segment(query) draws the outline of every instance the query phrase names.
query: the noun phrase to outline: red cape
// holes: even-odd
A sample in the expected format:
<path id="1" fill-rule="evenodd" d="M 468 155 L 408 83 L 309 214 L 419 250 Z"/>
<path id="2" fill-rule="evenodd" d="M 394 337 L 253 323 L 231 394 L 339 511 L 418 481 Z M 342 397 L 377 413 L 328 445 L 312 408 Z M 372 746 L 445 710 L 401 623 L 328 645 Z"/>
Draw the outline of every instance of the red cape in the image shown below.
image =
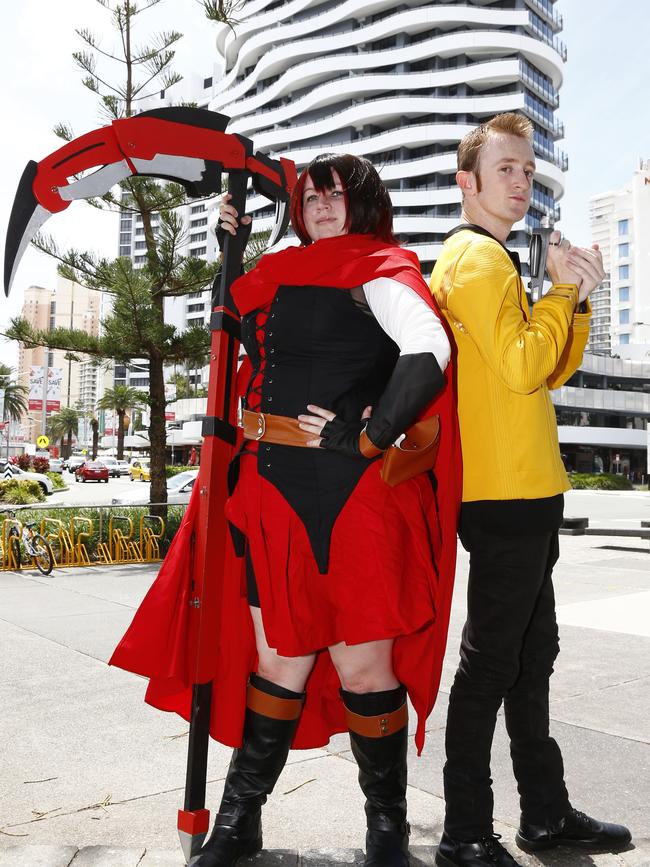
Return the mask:
<path id="1" fill-rule="evenodd" d="M 461 492 L 461 455 L 456 409 L 455 348 L 450 335 L 453 357 L 445 372 L 446 385 L 422 415 L 439 414 L 441 422 L 440 444 L 435 470 L 438 483 L 436 514 L 431 514 L 431 540 L 438 573 L 437 585 L 431 588 L 437 619 L 419 632 L 394 641 L 394 666 L 397 677 L 406 684 L 419 718 L 415 741 L 420 753 L 424 742 L 424 723 L 432 708 L 438 691 L 448 627 L 456 559 L 456 531 Z M 157 576 L 109 663 L 150 678 L 145 700 L 156 707 L 190 718 L 192 674 L 196 666 L 188 657 L 188 619 L 191 579 L 191 540 L 197 508 L 197 484 L 183 520 Z M 421 274 L 416 255 L 367 235 L 346 235 L 264 256 L 256 268 L 233 283 L 233 297 L 242 315 L 270 302 L 279 284 L 336 286 L 350 289 L 381 276 L 390 277 L 410 287 L 436 311 L 444 327 L 448 329 Z M 243 726 L 246 682 L 257 663 L 252 626 L 245 590 L 243 564 L 230 549 L 223 573 L 223 615 L 211 660 L 202 660 L 202 670 L 212 671 L 213 695 L 210 735 L 227 745 L 240 746 Z M 346 729 L 343 708 L 337 694 L 335 674 L 328 653 L 321 653 L 308 681 L 305 707 L 293 743 L 294 748 L 311 748 L 324 745 L 332 734 Z M 236 393 L 243 395 L 252 370 L 247 359 L 239 370 Z M 215 581 L 221 571 L 215 567 Z"/>

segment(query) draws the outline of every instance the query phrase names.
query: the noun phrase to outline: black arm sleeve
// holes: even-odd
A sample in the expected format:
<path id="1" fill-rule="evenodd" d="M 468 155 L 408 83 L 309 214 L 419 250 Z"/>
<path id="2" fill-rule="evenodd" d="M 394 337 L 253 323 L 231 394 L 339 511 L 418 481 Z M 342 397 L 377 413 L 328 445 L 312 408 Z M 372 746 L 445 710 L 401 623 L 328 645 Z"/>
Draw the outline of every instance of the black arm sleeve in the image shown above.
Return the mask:
<path id="1" fill-rule="evenodd" d="M 385 389 L 372 413 L 366 429 L 367 436 L 377 448 L 386 449 L 407 429 L 421 411 L 444 386 L 444 375 L 434 355 L 429 352 L 400 355 Z"/>

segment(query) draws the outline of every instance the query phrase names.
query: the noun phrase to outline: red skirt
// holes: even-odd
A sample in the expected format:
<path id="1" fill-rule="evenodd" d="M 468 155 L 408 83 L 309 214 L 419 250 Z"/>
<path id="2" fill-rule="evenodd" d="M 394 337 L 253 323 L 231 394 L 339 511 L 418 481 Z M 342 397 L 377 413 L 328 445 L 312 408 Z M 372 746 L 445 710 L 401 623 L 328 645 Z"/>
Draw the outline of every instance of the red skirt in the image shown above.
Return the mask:
<path id="1" fill-rule="evenodd" d="M 312 747 L 326 743 L 332 733 L 346 729 L 339 693 L 340 684 L 326 648 L 342 641 L 349 645 L 384 639 L 394 639 L 394 667 L 397 678 L 406 686 L 418 716 L 419 740 L 423 740 L 425 720 L 429 712 L 426 684 L 435 679 L 437 662 L 431 655 L 436 614 L 436 589 L 439 583 L 435 562 L 440 543 L 435 494 L 430 479 L 424 474 L 392 488 L 380 479 L 381 462 L 373 462 L 363 475 L 334 523 L 330 544 L 329 568 L 327 574 L 319 574 L 304 525 L 276 487 L 258 474 L 256 455 L 243 455 L 237 489 L 226 505 L 226 517 L 246 535 L 256 579 L 267 643 L 284 657 L 319 653 L 317 663 L 307 683 L 305 710 L 293 746 Z M 318 742 L 303 738 L 304 731 L 313 731 L 313 720 L 320 720 Z M 432 669 L 422 668 L 423 656 L 430 658 Z"/>

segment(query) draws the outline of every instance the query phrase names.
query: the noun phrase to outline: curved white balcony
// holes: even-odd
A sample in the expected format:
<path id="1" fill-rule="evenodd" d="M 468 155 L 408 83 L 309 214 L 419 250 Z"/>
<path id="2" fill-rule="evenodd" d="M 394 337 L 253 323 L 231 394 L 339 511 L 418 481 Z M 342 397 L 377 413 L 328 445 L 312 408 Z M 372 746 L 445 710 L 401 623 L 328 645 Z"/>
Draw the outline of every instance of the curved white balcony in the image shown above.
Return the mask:
<path id="1" fill-rule="evenodd" d="M 363 53 L 355 59 L 345 55 L 324 56 L 323 38 L 314 37 L 297 43 L 278 46 L 264 56 L 254 71 L 231 92 L 227 86 L 228 79 L 234 80 L 234 71 L 216 87 L 210 104 L 213 110 L 221 110 L 233 117 L 242 108 L 237 101 L 260 80 L 276 74 L 287 76 L 287 83 L 296 83 L 303 75 L 308 84 L 311 76 L 318 78 L 332 70 L 351 69 L 377 65 L 390 65 L 409 62 L 431 56 L 453 56 L 464 53 L 478 61 L 490 54 L 517 51 L 551 78 L 556 89 L 561 83 L 561 67 L 556 52 L 550 47 L 529 36 L 498 31 L 478 31 L 447 34 L 424 40 L 421 50 L 418 43 L 403 49 L 388 49 L 382 52 Z M 412 14 L 403 12 L 369 27 L 374 30 L 379 25 L 384 25 L 377 34 L 362 36 L 363 29 L 327 37 L 327 54 L 356 46 L 364 41 L 374 41 L 398 34 L 417 32 L 423 21 L 416 20 L 409 23 L 403 19 Z M 267 101 L 283 93 L 282 79 L 269 88 Z M 468 69 L 471 76 L 473 64 L 446 71 L 452 73 L 451 84 L 456 83 L 453 73 Z M 301 58 L 310 55 L 316 55 L 316 59 L 297 63 Z M 252 99 L 257 100 L 267 94 L 266 90 Z M 288 67 L 298 70 L 296 79 Z M 242 60 L 237 62 L 245 68 L 249 65 Z M 485 80 L 490 83 L 490 77 L 486 69 Z M 365 64 L 366 58 L 370 58 L 369 64 Z"/>
<path id="2" fill-rule="evenodd" d="M 311 35 L 350 20 L 356 22 L 364 14 L 391 8 L 393 4 L 386 1 L 360 6 L 358 0 L 349 1 L 296 24 L 283 24 L 284 8 L 294 7 L 294 2 L 272 10 L 275 17 L 273 25 L 261 27 L 259 18 L 255 23 L 238 25 L 236 37 L 230 34 L 224 57 L 230 71 L 218 87 L 220 92 L 230 87 L 242 70 L 258 64 L 264 59 L 267 75 L 274 73 L 268 63 L 283 56 L 291 63 L 303 55 L 323 53 L 323 39 L 327 40 L 327 52 L 339 50 L 348 46 L 380 40 L 403 32 L 418 33 L 439 26 L 474 26 L 475 30 L 466 31 L 458 35 L 467 37 L 465 41 L 470 53 L 483 50 L 484 46 L 474 45 L 473 38 L 480 26 L 487 24 L 497 27 L 515 26 L 527 27 L 531 21 L 528 10 L 502 10 L 468 6 L 424 6 L 420 0 L 414 9 L 404 10 L 367 25 L 352 27 L 344 32 Z M 552 78 L 554 87 L 560 87 L 562 80 L 562 69 L 560 55 L 554 47 L 532 37 L 519 37 L 529 39 L 541 49 L 536 65 Z M 502 31 L 489 31 L 500 37 L 518 35 Z M 281 51 L 286 42 L 291 51 Z"/>
<path id="3" fill-rule="evenodd" d="M 460 195 L 453 183 L 458 142 L 479 120 L 504 111 L 519 111 L 532 117 L 536 125 L 534 145 L 538 163 L 532 213 L 514 228 L 520 247 L 523 234 L 536 224 L 538 210 L 554 210 L 563 193 L 566 156 L 553 143 L 564 131 L 554 115 L 562 79 L 564 48 L 555 35 L 562 27 L 555 19 L 550 31 L 532 13 L 540 13 L 535 3 L 518 9 L 497 9 L 479 1 L 455 5 L 423 0 L 404 0 L 397 11 L 390 0 L 345 0 L 327 5 L 314 0 L 248 0 L 237 13 L 240 20 L 234 31 L 222 27 L 216 39 L 227 73 L 214 87 L 210 107 L 231 117 L 230 131 L 253 138 L 256 148 L 271 155 L 291 157 L 300 169 L 321 152 L 347 152 L 371 158 L 389 188 L 396 212 L 395 229 L 401 236 L 414 239 L 412 246 L 427 266 L 439 253 L 438 238 L 458 222 Z M 246 211 L 258 215 L 257 228 L 271 227 L 271 210 L 264 198 L 250 195 Z"/>

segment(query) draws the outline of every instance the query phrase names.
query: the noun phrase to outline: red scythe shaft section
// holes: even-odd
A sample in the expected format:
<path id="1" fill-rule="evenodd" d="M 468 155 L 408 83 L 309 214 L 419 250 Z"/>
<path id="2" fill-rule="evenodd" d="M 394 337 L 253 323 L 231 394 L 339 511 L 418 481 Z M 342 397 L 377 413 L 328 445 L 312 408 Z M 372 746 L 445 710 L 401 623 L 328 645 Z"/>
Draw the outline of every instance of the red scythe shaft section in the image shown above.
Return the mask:
<path id="1" fill-rule="evenodd" d="M 240 273 L 243 249 L 239 230 L 236 237 L 226 235 L 221 281 L 217 292 L 213 295 L 212 332 L 207 412 L 203 425 L 204 442 L 198 479 L 199 504 L 192 555 L 193 563 L 190 603 L 188 658 L 194 661 L 193 691 L 184 808 L 178 812 L 178 830 L 186 861 L 198 852 L 208 829 L 209 813 L 204 807 L 211 708 L 212 679 L 221 619 L 223 576 L 233 566 L 234 554 L 223 509 L 227 496 L 227 471 L 236 437 L 236 408 L 234 404 L 234 386 L 237 370 L 239 343 L 239 320 L 230 293 L 230 285 Z M 232 203 L 240 214 L 244 214 L 248 171 L 230 171 L 229 190 L 232 196 Z"/>

